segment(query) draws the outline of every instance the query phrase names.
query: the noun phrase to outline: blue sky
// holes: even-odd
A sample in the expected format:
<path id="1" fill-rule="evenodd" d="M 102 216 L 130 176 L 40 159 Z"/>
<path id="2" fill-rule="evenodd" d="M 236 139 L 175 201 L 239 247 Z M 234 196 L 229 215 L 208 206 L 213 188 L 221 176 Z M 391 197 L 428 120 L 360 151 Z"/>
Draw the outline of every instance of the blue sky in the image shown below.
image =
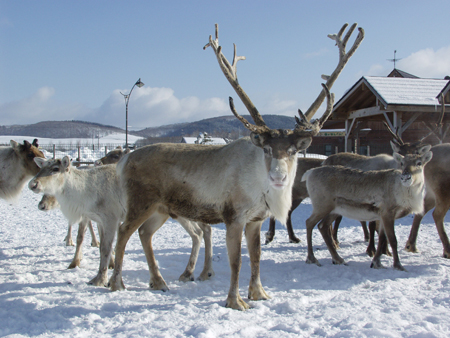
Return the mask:
<path id="1" fill-rule="evenodd" d="M 237 45 L 238 54 L 248 58 L 238 63 L 238 77 L 241 85 L 262 114 L 295 115 L 298 108 L 306 110 L 320 92 L 321 75 L 333 72 L 338 60 L 337 49 L 326 34 L 338 32 L 343 24 L 356 22 L 366 31 L 366 37 L 332 89 L 338 100 L 362 75 L 385 76 L 394 68 L 390 61 L 397 49 L 397 68 L 422 77 L 441 78 L 450 74 L 450 40 L 448 36 L 448 16 L 450 12 L 450 1 L 328 1 L 242 1 L 113 1 L 47 1 L 0 0 L 0 125 L 25 124 L 51 120 L 82 120 L 107 124 L 125 128 L 125 101 L 120 91 L 127 93 L 140 77 L 145 84 L 144 88 L 134 88 L 129 104 L 129 122 L 130 130 L 226 115 L 231 115 L 227 102 L 230 95 L 234 97 L 238 111 L 243 114 L 247 112 L 221 72 L 211 49 L 202 50 L 214 30 L 214 24 L 219 23 L 219 40 L 226 58 L 232 60 L 233 42 Z M 353 43 L 356 31 L 349 44 Z"/>

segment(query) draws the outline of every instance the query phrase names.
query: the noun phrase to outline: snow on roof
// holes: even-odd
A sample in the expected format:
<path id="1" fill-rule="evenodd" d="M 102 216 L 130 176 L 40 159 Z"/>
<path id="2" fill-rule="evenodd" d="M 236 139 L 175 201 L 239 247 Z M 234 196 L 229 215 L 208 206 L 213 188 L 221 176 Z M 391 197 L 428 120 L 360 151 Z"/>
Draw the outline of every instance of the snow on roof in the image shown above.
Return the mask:
<path id="1" fill-rule="evenodd" d="M 365 81 L 375 90 L 386 105 L 394 104 L 399 105 L 439 105 L 437 97 L 441 91 L 449 81 L 448 80 L 426 79 L 422 79 L 391 77 L 380 77 L 364 76 Z"/>
<path id="2" fill-rule="evenodd" d="M 217 145 L 227 144 L 225 140 L 222 138 L 218 138 L 210 137 L 208 142 L 204 144 Z M 182 139 L 182 143 L 195 144 L 198 140 L 198 138 L 196 137 L 183 137 Z M 203 141 L 203 139 L 200 140 Z"/>

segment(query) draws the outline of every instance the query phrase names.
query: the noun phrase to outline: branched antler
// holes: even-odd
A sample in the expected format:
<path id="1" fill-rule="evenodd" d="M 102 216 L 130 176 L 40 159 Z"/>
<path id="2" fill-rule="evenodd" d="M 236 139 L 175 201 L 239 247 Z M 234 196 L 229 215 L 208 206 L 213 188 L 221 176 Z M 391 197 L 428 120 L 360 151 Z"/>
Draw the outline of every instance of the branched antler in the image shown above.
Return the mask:
<path id="1" fill-rule="evenodd" d="M 350 28 L 342 41 L 342 36 L 345 30 L 349 26 L 346 22 L 337 34 L 329 34 L 328 37 L 336 42 L 339 50 L 339 61 L 337 66 L 333 72 L 330 76 L 322 75 L 322 78 L 327 81 L 326 84 L 329 90 L 331 88 L 338 77 L 344 68 L 346 64 L 350 58 L 354 53 L 364 38 L 364 29 L 360 27 L 358 28 L 359 32 L 355 40 L 353 45 L 347 53 L 346 50 L 346 45 L 357 25 L 355 22 Z M 322 104 L 326 94 L 323 89 L 319 95 L 304 115 L 309 121 L 314 115 Z"/>
<path id="2" fill-rule="evenodd" d="M 234 43 L 234 53 L 233 62 L 231 65 L 223 54 L 221 46 L 219 45 L 218 34 L 218 24 L 215 24 L 215 40 L 213 40 L 211 34 L 209 37 L 209 43 L 202 48 L 205 49 L 211 46 L 217 58 L 220 67 L 225 76 L 240 98 L 248 110 L 254 121 L 257 126 L 266 126 L 265 122 L 258 111 L 255 106 L 239 84 L 237 77 L 237 62 L 241 60 L 246 60 L 245 56 L 237 56 L 236 50 L 236 46 Z M 244 125 L 254 126 L 247 121 Z M 242 123 L 242 119 L 246 121 L 242 116 L 240 119 Z M 248 127 L 248 129 L 253 130 Z"/>

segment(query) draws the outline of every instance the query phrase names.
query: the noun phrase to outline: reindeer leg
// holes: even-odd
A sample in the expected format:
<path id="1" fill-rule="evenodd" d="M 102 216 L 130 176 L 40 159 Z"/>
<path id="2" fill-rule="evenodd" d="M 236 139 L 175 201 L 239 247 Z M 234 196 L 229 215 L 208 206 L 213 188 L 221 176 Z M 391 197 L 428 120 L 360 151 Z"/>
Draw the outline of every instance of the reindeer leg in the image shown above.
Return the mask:
<path id="1" fill-rule="evenodd" d="M 369 257 L 374 257 L 375 253 L 376 253 L 375 242 L 375 233 L 377 228 L 377 224 L 376 221 L 373 221 L 369 222 L 369 242 L 367 247 L 366 252 Z M 380 237 L 380 233 L 379 231 L 379 235 Z"/>
<path id="2" fill-rule="evenodd" d="M 301 242 L 301 240 L 295 236 L 293 229 L 291 216 L 293 211 L 296 209 L 301 202 L 303 200 L 299 199 L 301 200 L 297 200 L 293 201 L 290 211 L 289 211 L 287 220 L 286 225 L 289 237 L 290 244 L 291 243 L 297 243 Z"/>
<path id="3" fill-rule="evenodd" d="M 336 245 L 333 238 L 332 234 L 331 229 L 332 224 L 335 219 L 343 216 L 330 214 L 323 219 L 319 224 L 318 227 L 325 242 L 332 257 L 332 263 L 338 265 L 342 264 L 347 265 L 343 259 L 339 255 L 336 250 Z"/>
<path id="4" fill-rule="evenodd" d="M 200 222 L 198 224 L 202 230 L 205 244 L 205 259 L 204 266 L 203 270 L 198 278 L 198 280 L 204 281 L 214 276 L 215 274 L 212 265 L 213 250 L 212 247 L 212 227 L 208 224 Z"/>
<path id="5" fill-rule="evenodd" d="M 369 232 L 367 226 L 367 222 L 363 221 L 360 221 L 363 231 L 364 235 L 364 238 L 365 242 L 369 242 L 370 237 Z"/>
<path id="6" fill-rule="evenodd" d="M 337 237 L 339 227 L 342 220 L 342 216 L 340 214 L 336 219 L 334 223 L 333 234 L 333 239 L 336 245 L 336 248 L 340 248 L 339 247 L 338 235 Z"/>
<path id="7" fill-rule="evenodd" d="M 265 236 L 266 238 L 265 243 L 266 245 L 273 241 L 273 240 L 275 233 L 275 227 L 276 221 L 274 216 L 270 217 L 269 225 L 269 229 L 266 233 Z"/>
<path id="8" fill-rule="evenodd" d="M 194 281 L 194 272 L 203 235 L 201 228 L 194 222 L 189 221 L 186 219 L 181 217 L 177 219 L 178 221 L 188 233 L 191 237 L 192 241 L 192 249 L 188 264 L 183 274 L 179 277 L 179 281 L 185 282 L 190 281 Z"/>
<path id="9" fill-rule="evenodd" d="M 226 302 L 226 307 L 239 310 L 246 310 L 250 308 L 248 304 L 243 300 L 239 294 L 239 274 L 242 262 L 241 253 L 242 234 L 244 226 L 244 224 L 236 222 L 231 223 L 226 225 L 227 227 L 226 236 L 226 240 L 229 262 L 231 270 L 231 276 L 230 287 L 228 295 Z"/>
<path id="10" fill-rule="evenodd" d="M 68 231 L 66 237 L 64 239 L 66 246 L 74 246 L 74 244 L 72 238 L 72 224 L 69 224 L 68 227 Z"/>
<path id="11" fill-rule="evenodd" d="M 445 198 L 436 198 L 436 206 L 432 214 L 434 219 L 439 236 L 443 245 L 443 258 L 450 258 L 450 245 L 448 237 L 445 230 L 444 223 L 444 218 L 450 206 L 450 203 L 445 203 Z"/>
<path id="12" fill-rule="evenodd" d="M 96 237 L 92 223 L 93 222 L 89 220 L 88 225 L 91 236 L 91 246 L 94 247 L 99 247 L 100 245 L 100 244 Z"/>
<path id="13" fill-rule="evenodd" d="M 384 217 L 383 220 L 383 226 L 388 240 L 392 250 L 393 261 L 393 267 L 398 270 L 405 271 L 406 271 L 401 264 L 399 258 L 397 248 L 397 241 L 395 233 L 394 222 L 394 217 Z"/>
<path id="14" fill-rule="evenodd" d="M 149 200 L 145 207 L 141 205 L 131 204 L 128 205 L 128 211 L 124 223 L 119 226 L 116 246 L 115 265 L 114 271 L 110 279 L 109 283 L 111 291 L 125 290 L 125 288 L 122 277 L 122 267 L 126 244 L 133 233 L 155 212 L 156 208 L 153 202 Z M 141 214 L 143 208 L 146 211 L 138 218 L 133 219 L 132 217 Z"/>
<path id="15" fill-rule="evenodd" d="M 372 268 L 378 269 L 380 268 L 384 268 L 384 267 L 381 263 L 381 257 L 383 249 L 382 248 L 383 244 L 382 243 L 382 236 L 385 236 L 384 232 L 384 228 L 382 224 L 380 224 L 379 233 L 379 241 L 377 249 L 373 257 L 372 262 L 370 266 Z"/>
<path id="16" fill-rule="evenodd" d="M 262 222 L 254 222 L 252 223 L 247 223 L 245 231 L 246 240 L 249 253 L 250 257 L 251 269 L 251 276 L 248 294 L 248 298 L 252 300 L 266 300 L 271 298 L 265 291 L 262 286 L 260 279 L 260 260 L 261 252 L 260 233 Z"/>
<path id="17" fill-rule="evenodd" d="M 154 290 L 160 290 L 164 292 L 169 290 L 169 289 L 159 270 L 158 265 L 155 258 L 152 246 L 152 238 L 154 234 L 167 220 L 169 216 L 158 212 L 155 212 L 143 223 L 139 229 L 139 235 L 146 257 L 149 268 L 150 276 L 150 288 Z M 198 249 L 197 254 L 198 256 Z M 195 261 L 194 266 L 195 268 Z M 196 262 L 196 256 L 195 259 Z"/>
<path id="18" fill-rule="evenodd" d="M 313 211 L 312 215 L 306 220 L 307 240 L 308 250 L 308 254 L 306 262 L 308 264 L 313 264 L 313 263 L 319 266 L 321 266 L 321 265 L 314 255 L 312 241 L 312 233 L 313 229 L 317 223 L 325 217 L 327 216 L 327 213 L 325 213 L 317 214 Z"/>
<path id="19" fill-rule="evenodd" d="M 87 225 L 86 219 L 85 221 L 84 217 L 79 224 L 78 232 L 77 237 L 77 242 L 75 254 L 73 259 L 68 268 L 68 269 L 72 269 L 76 267 L 79 267 L 82 259 L 82 245 Z"/>
<path id="20" fill-rule="evenodd" d="M 426 193 L 424 200 L 424 210 L 422 214 L 416 214 L 414 217 L 410 234 L 405 246 L 405 250 L 409 252 L 417 253 L 419 252 L 417 249 L 416 243 L 421 221 L 428 211 L 430 211 L 435 205 L 435 200 L 427 194 Z"/>
<path id="21" fill-rule="evenodd" d="M 92 279 L 89 283 L 95 286 L 107 286 L 108 282 L 108 278 L 107 274 L 108 268 L 110 262 L 115 234 L 118 226 L 119 225 L 117 219 L 107 218 L 102 223 L 98 223 L 98 227 L 101 233 L 100 238 L 100 263 L 99 270 L 97 276 Z"/>

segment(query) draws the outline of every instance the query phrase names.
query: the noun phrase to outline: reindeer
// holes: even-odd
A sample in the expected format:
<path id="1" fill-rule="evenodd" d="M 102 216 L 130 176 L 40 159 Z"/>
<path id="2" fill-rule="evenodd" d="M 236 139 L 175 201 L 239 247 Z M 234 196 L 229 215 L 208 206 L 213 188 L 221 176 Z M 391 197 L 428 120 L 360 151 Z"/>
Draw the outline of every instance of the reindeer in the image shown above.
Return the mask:
<path id="1" fill-rule="evenodd" d="M 432 147 L 433 157 L 425 168 L 425 175 L 426 191 L 424 201 L 424 208 L 422 213 L 417 213 L 414 217 L 410 234 L 405 247 L 406 251 L 418 253 L 416 242 L 421 221 L 427 212 L 429 212 L 434 206 L 433 216 L 439 236 L 443 245 L 443 258 L 450 258 L 450 243 L 444 227 L 444 218 L 450 206 L 450 143 L 442 143 L 450 126 L 448 123 L 444 124 L 443 119 L 445 111 L 445 104 L 444 99 L 441 95 L 441 112 L 437 125 L 433 125 L 429 123 L 425 124 L 438 138 L 441 143 Z"/>
<path id="2" fill-rule="evenodd" d="M 291 218 L 293 212 L 300 204 L 305 198 L 309 197 L 306 187 L 306 183 L 301 181 L 303 174 L 308 170 L 313 168 L 318 167 L 323 163 L 323 159 L 311 158 L 298 158 L 297 163 L 297 169 L 292 192 L 292 205 L 288 214 L 286 225 L 290 242 L 293 243 L 299 243 L 300 239 L 295 236 L 293 229 Z M 265 235 L 266 239 L 265 244 L 269 244 L 273 240 L 275 233 L 275 228 L 276 220 L 272 215 L 270 218 L 269 229 Z"/>
<path id="3" fill-rule="evenodd" d="M 374 156 L 368 156 L 350 153 L 340 153 L 338 154 L 330 155 L 323 163 L 323 165 L 341 165 L 347 167 L 359 169 L 365 171 L 372 170 L 395 169 L 400 169 L 399 163 L 395 160 L 393 156 L 386 154 L 381 154 Z M 418 141 L 411 143 L 405 143 L 399 134 L 398 128 L 394 133 L 388 124 L 384 122 L 385 126 L 393 138 L 390 142 L 393 152 L 397 152 L 401 155 L 414 154 L 423 154 L 429 145 L 423 142 L 430 134 L 427 135 Z M 365 240 L 369 242 L 366 252 L 371 258 L 376 253 L 374 236 L 377 225 L 375 221 L 369 223 L 369 232 L 367 229 L 366 222 L 361 220 L 361 223 L 364 233 Z M 334 224 L 333 237 L 336 247 L 338 246 L 339 242 L 337 236 L 338 229 L 342 218 L 341 216 L 336 219 Z M 383 246 L 386 250 L 384 253 L 390 255 L 387 247 Z"/>
<path id="4" fill-rule="evenodd" d="M 356 27 L 355 23 L 342 41 L 342 35 L 347 25 L 340 30 L 339 34 L 331 36 L 340 47 L 340 61 L 336 69 L 330 77 L 319 96 L 305 115 L 300 111 L 295 130 L 277 130 L 269 128 L 238 82 L 236 74 L 236 63 L 246 57 L 236 55 L 236 45 L 234 49 L 234 61 L 231 65 L 222 53 L 218 40 L 218 25 L 214 41 L 210 35 L 209 42 L 204 48 L 212 47 L 223 73 L 254 119 L 255 126 L 237 113 L 231 98 L 229 102 L 231 110 L 235 116 L 251 133 L 249 138 L 240 139 L 223 146 L 199 146 L 186 144 L 156 144 L 140 148 L 122 158 L 116 166 L 126 197 L 127 212 L 124 223 L 119 227 L 114 271 L 110 281 L 111 291 L 125 289 L 122 278 L 123 257 L 127 241 L 137 229 L 145 252 L 150 272 L 150 288 L 157 290 L 168 290 L 167 285 L 159 271 L 152 248 L 152 236 L 169 217 L 176 218 L 183 217 L 189 220 L 211 224 L 224 222 L 226 226 L 226 242 L 231 271 L 231 281 L 226 306 L 235 309 L 244 310 L 250 307 L 239 295 L 239 273 L 241 265 L 241 250 L 242 234 L 244 227 L 251 264 L 251 276 L 248 295 L 249 299 L 260 300 L 270 298 L 263 288 L 260 279 L 260 231 L 263 220 L 272 214 L 284 224 L 292 202 L 291 192 L 297 165 L 297 152 L 307 148 L 332 111 L 334 97 L 328 90 L 363 39 L 364 33 L 362 28 L 350 52 L 345 54 L 345 45 Z M 327 101 L 326 111 L 320 119 L 310 122 L 311 117 L 315 114 L 326 96 Z"/>
<path id="5" fill-rule="evenodd" d="M 330 228 L 331 222 L 339 215 L 357 220 L 374 221 L 381 221 L 380 233 L 385 232 L 392 250 L 395 269 L 405 270 L 401 264 L 398 255 L 394 224 L 395 219 L 403 217 L 411 213 L 420 213 L 423 209 L 423 199 L 425 191 L 424 167 L 431 160 L 433 153 L 429 151 L 431 146 L 427 145 L 422 155 L 410 154 L 403 156 L 394 152 L 393 157 L 400 164 L 401 170 L 395 169 L 366 171 L 340 166 L 325 166 L 309 170 L 303 175 L 313 207 L 313 213 L 306 221 L 308 248 L 307 264 L 315 263 L 320 266 L 314 255 L 312 245 L 312 230 L 320 220 L 319 229 L 332 256 L 333 264 L 345 264 L 344 260 L 338 255 L 333 244 Z M 378 247 L 372 261 L 371 267 L 376 268 L 382 267 L 380 260 L 383 248 L 383 241 L 380 236 Z"/>
<path id="6" fill-rule="evenodd" d="M 34 163 L 34 158 L 37 157 L 45 158 L 44 154 L 38 149 L 38 140 L 34 139 L 31 145 L 27 140 L 20 144 L 13 140 L 9 141 L 11 146 L 0 146 L 0 161 L 1 165 L 0 170 L 0 198 L 11 201 L 16 199 L 29 179 L 33 177 L 39 170 L 38 166 Z"/>
<path id="7" fill-rule="evenodd" d="M 97 166 L 108 164 L 114 164 L 118 162 L 122 157 L 130 152 L 130 151 L 129 147 L 124 150 L 121 146 L 118 146 L 117 148 L 109 152 L 103 157 L 98 160 L 97 160 L 93 163 Z"/>

